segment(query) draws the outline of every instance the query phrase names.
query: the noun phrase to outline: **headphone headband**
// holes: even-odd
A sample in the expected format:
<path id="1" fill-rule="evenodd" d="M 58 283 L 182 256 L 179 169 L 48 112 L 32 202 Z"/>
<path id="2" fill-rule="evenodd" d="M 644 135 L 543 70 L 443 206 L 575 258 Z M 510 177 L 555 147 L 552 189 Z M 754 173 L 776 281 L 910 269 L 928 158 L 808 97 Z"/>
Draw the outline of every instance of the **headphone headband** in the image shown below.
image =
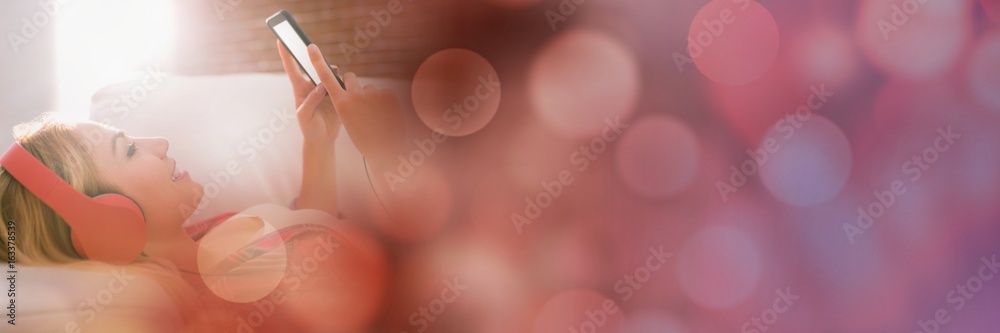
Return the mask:
<path id="1" fill-rule="evenodd" d="M 86 258 L 120 264 L 134 261 L 141 253 L 146 241 L 146 226 L 142 213 L 137 204 L 128 197 L 118 194 L 106 194 L 91 198 L 75 189 L 31 154 L 20 143 L 16 142 L 0 157 L 0 163 L 8 173 L 67 222 L 72 230 L 73 244 L 78 253 Z"/>
<path id="2" fill-rule="evenodd" d="M 90 198 L 72 188 L 69 184 L 44 165 L 16 141 L 0 159 L 0 165 L 32 193 L 61 216 L 67 215 L 70 211 L 78 211 L 84 207 Z"/>

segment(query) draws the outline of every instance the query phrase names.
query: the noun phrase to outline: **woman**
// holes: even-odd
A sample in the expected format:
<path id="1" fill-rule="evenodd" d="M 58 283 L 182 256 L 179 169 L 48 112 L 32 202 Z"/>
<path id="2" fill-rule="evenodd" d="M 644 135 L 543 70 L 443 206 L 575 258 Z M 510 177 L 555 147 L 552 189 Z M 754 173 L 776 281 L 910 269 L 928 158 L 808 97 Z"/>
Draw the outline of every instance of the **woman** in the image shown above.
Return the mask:
<path id="1" fill-rule="evenodd" d="M 185 210 L 177 209 L 195 196 L 200 198 L 203 187 L 186 175 L 168 155 L 169 142 L 162 138 L 131 137 L 119 130 L 92 123 L 71 124 L 46 117 L 15 127 L 15 138 L 24 148 L 78 191 L 90 196 L 106 193 L 122 193 L 137 203 L 144 215 L 148 237 L 141 257 L 126 269 L 143 272 L 171 292 L 185 319 L 185 330 L 257 332 L 265 331 L 354 330 L 368 323 L 379 307 L 385 267 L 365 243 L 364 236 L 343 225 L 291 227 L 265 231 L 259 219 L 248 218 L 226 219 L 230 214 L 184 228 Z M 309 45 L 309 55 L 323 82 L 315 86 L 306 78 L 286 49 L 278 42 L 279 52 L 294 91 L 298 122 L 304 138 L 302 188 L 296 203 L 297 209 L 315 209 L 337 217 L 334 143 L 342 123 L 359 151 L 378 168 L 402 147 L 404 128 L 395 94 L 369 86 L 361 87 L 354 73 L 343 75 L 346 90 L 341 87 L 315 45 Z M 4 170 L 0 168 L 0 217 L 17 222 L 16 257 L 19 264 L 37 266 L 65 266 L 96 270 L 108 266 L 82 257 L 71 244 L 68 224 Z M 281 283 L 256 298 L 271 302 L 236 303 L 219 293 L 246 279 L 229 279 L 230 285 L 221 287 L 205 281 L 220 282 L 213 274 L 219 268 L 228 273 L 250 261 L 276 255 L 289 260 L 273 268 L 260 259 L 251 271 L 266 272 L 277 267 Z M 240 245 L 227 250 L 211 270 L 199 265 L 199 243 L 207 232 L 232 236 Z M 324 261 L 305 276 L 301 270 L 291 273 L 297 262 L 313 254 Z"/>

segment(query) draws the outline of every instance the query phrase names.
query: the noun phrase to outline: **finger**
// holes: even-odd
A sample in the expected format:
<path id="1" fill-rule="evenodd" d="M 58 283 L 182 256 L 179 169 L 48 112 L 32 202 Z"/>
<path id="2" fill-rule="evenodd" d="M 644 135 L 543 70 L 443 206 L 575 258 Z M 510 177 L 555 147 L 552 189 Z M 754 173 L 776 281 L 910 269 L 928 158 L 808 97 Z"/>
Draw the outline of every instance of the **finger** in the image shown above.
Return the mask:
<path id="1" fill-rule="evenodd" d="M 394 109 L 398 107 L 399 103 L 398 97 L 394 90 L 387 89 L 383 89 L 379 91 L 379 97 L 385 104 L 388 108 Z"/>
<path id="2" fill-rule="evenodd" d="M 314 88 L 300 105 L 297 111 L 297 114 L 300 121 L 309 120 L 314 116 L 318 105 L 323 102 L 326 95 L 326 89 L 323 83 L 320 83 Z"/>
<path id="3" fill-rule="evenodd" d="M 339 67 L 331 64 L 330 66 L 333 72 L 339 75 L 340 74 Z"/>
<path id="4" fill-rule="evenodd" d="M 278 40 L 277 43 L 281 60 L 285 71 L 290 81 L 297 96 L 307 92 L 313 88 L 311 81 L 306 78 L 297 63 L 280 40 Z"/>
<path id="5" fill-rule="evenodd" d="M 343 76 L 344 82 L 346 86 L 347 90 L 362 91 L 362 88 L 356 76 L 353 72 L 349 72 Z"/>
<path id="6" fill-rule="evenodd" d="M 379 93 L 381 97 L 387 97 L 391 95 L 393 97 L 395 97 L 395 91 L 389 88 L 381 88 L 379 89 L 378 90 L 378 94 Z"/>
<path id="7" fill-rule="evenodd" d="M 366 95 L 375 96 L 377 96 L 378 90 L 374 85 L 368 84 L 363 88 Z"/>
<path id="8" fill-rule="evenodd" d="M 397 97 L 394 91 L 390 89 L 382 88 L 384 89 L 378 89 L 377 94 L 379 100 L 387 102 L 392 102 L 396 101 Z"/>
<path id="9" fill-rule="evenodd" d="M 343 97 L 345 92 L 333 72 L 324 59 L 318 47 L 314 44 L 310 44 L 308 48 L 309 57 L 315 69 L 316 68 L 321 80 L 334 101 L 338 100 Z"/>

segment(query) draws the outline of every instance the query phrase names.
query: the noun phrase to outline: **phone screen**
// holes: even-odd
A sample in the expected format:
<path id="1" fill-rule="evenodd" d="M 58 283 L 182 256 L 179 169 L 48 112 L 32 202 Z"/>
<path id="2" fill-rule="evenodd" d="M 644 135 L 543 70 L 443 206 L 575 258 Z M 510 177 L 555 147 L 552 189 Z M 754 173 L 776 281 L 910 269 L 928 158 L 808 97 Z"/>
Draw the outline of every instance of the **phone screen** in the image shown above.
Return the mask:
<path id="1" fill-rule="evenodd" d="M 303 68 L 315 85 L 320 81 L 319 76 L 308 55 L 307 46 L 287 20 L 285 20 L 274 26 L 273 30 L 278 37 L 282 40 L 286 47 Z"/>

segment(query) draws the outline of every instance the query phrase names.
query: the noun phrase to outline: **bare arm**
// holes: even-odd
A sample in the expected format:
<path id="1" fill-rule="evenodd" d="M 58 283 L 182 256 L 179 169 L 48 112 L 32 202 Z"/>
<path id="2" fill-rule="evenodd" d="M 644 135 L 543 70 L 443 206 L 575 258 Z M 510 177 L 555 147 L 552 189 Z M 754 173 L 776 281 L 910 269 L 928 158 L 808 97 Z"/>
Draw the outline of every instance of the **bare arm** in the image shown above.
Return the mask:
<path id="1" fill-rule="evenodd" d="M 326 97 L 327 90 L 322 83 L 315 86 L 302 73 L 298 65 L 284 46 L 278 41 L 279 54 L 294 91 L 297 119 L 304 138 L 303 147 L 303 169 L 302 184 L 297 203 L 297 208 L 321 210 L 335 216 L 339 214 L 337 195 L 335 156 L 335 141 L 339 133 L 341 122 L 331 99 Z"/>
<path id="2" fill-rule="evenodd" d="M 331 146 L 311 144 L 307 142 L 303 146 L 303 167 L 302 186 L 297 203 L 297 208 L 304 209 L 317 209 L 328 213 L 334 216 L 338 216 L 335 156 L 335 149 Z"/>

